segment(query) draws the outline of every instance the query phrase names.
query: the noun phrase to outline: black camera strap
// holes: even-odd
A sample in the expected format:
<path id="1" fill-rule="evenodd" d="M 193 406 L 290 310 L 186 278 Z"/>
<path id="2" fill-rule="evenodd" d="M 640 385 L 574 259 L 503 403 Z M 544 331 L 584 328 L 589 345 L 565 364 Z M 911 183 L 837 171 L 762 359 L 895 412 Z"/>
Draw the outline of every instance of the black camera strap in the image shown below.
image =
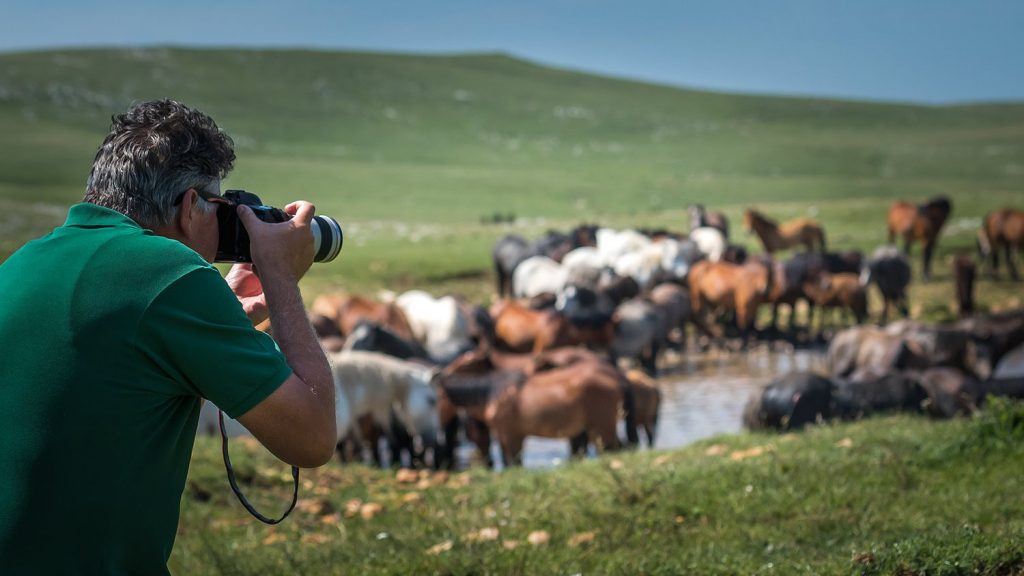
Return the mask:
<path id="1" fill-rule="evenodd" d="M 292 466 L 292 475 L 294 483 L 294 487 L 292 499 L 290 506 L 279 519 L 273 519 L 265 517 L 257 511 L 255 509 L 241 492 L 237 484 L 233 468 L 230 460 L 228 448 L 228 440 L 224 420 L 224 415 L 223 411 L 219 411 L 219 425 L 222 438 L 222 452 L 225 466 L 230 485 L 235 495 L 246 510 L 254 517 L 265 524 L 274 525 L 283 521 L 292 511 L 295 507 L 297 502 L 299 486 L 299 467 Z"/>

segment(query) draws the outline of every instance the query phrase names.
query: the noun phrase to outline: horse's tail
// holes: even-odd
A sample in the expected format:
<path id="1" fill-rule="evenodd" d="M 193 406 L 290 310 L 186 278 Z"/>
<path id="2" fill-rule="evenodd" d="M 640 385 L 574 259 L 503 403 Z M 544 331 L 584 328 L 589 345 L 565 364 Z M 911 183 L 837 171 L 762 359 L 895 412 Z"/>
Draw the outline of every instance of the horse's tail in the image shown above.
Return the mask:
<path id="1" fill-rule="evenodd" d="M 623 408 L 625 423 L 625 429 L 628 443 L 633 446 L 637 446 L 639 442 L 637 427 L 635 396 L 633 385 L 631 381 L 623 375 L 620 375 L 620 386 L 623 396 Z"/>

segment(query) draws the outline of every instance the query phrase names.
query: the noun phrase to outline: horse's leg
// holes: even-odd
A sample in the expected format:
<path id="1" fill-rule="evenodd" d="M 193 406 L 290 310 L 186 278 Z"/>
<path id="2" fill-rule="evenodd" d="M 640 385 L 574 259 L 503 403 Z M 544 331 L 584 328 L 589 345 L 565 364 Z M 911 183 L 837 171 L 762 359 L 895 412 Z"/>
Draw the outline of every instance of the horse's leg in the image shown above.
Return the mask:
<path id="1" fill-rule="evenodd" d="M 411 431 L 407 430 L 406 426 L 392 413 L 390 433 L 388 437 L 391 453 L 391 467 L 397 466 L 401 468 L 402 460 L 402 452 L 408 453 L 411 467 L 416 467 L 416 456 L 414 446 L 414 440 Z"/>
<path id="2" fill-rule="evenodd" d="M 1001 247 L 996 240 L 991 243 L 990 249 L 991 277 L 994 279 L 998 279 L 999 265 L 999 252 Z"/>
<path id="3" fill-rule="evenodd" d="M 642 353 L 640 360 L 640 362 L 645 372 L 652 377 L 656 377 L 657 373 L 657 358 L 659 351 L 659 346 L 657 342 L 652 342 Z"/>
<path id="4" fill-rule="evenodd" d="M 923 277 L 925 282 L 930 281 L 930 270 L 932 257 L 934 249 L 936 243 L 936 239 L 932 239 L 924 244 L 923 251 Z"/>
<path id="5" fill-rule="evenodd" d="M 434 457 L 433 466 L 435 470 L 446 469 L 454 469 L 455 465 L 455 451 L 458 441 L 458 432 L 460 424 L 460 420 L 457 415 L 442 423 L 443 446 L 437 446 L 434 450 Z"/>
<path id="6" fill-rule="evenodd" d="M 1010 241 L 1004 242 L 1005 248 L 1005 258 L 1010 276 L 1014 281 L 1021 280 L 1016 265 L 1015 260 L 1019 252 L 1018 248 L 1012 245 Z"/>
<path id="7" fill-rule="evenodd" d="M 499 440 L 502 450 L 505 467 L 522 466 L 522 453 L 524 437 L 518 433 L 502 433 Z"/>
<path id="8" fill-rule="evenodd" d="M 571 457 L 581 457 L 586 455 L 589 438 L 586 430 L 584 430 L 570 439 L 570 453 Z"/>
<path id="9" fill-rule="evenodd" d="M 898 302 L 898 310 L 904 319 L 909 317 L 908 297 L 905 292 L 900 295 Z"/>
<path id="10" fill-rule="evenodd" d="M 502 266 L 498 261 L 494 261 L 494 266 L 496 277 L 497 291 L 499 298 L 504 298 L 506 293 L 506 287 L 508 282 Z"/>
<path id="11" fill-rule="evenodd" d="M 491 453 L 491 437 L 490 430 L 486 423 L 472 417 L 467 417 L 466 430 L 468 435 L 477 447 L 488 468 L 494 468 L 495 463 Z"/>
<path id="12" fill-rule="evenodd" d="M 768 328 L 768 333 L 773 334 L 777 331 L 777 324 L 780 304 L 778 302 L 774 302 L 772 308 L 772 315 L 770 324 Z"/>
<path id="13" fill-rule="evenodd" d="M 590 433 L 595 440 L 600 439 L 601 445 L 601 449 L 605 451 L 615 451 L 621 449 L 623 446 L 617 434 L 616 425 L 617 416 L 611 412 L 606 418 L 602 418 L 602 422 L 594 429 Z"/>
<path id="14" fill-rule="evenodd" d="M 657 408 L 651 420 L 651 421 L 644 426 L 648 440 L 648 444 L 649 448 L 653 449 L 655 445 L 655 434 L 657 426 L 658 418 L 658 412 Z"/>

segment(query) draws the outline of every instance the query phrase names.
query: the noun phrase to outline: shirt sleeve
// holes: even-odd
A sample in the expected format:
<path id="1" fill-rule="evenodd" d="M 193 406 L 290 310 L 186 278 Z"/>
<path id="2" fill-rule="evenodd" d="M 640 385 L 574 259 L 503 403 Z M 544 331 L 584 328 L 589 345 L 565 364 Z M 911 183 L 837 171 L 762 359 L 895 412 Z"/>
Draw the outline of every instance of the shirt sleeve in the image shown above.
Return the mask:
<path id="1" fill-rule="evenodd" d="M 293 373 L 272 337 L 254 329 L 237 299 L 214 267 L 204 267 L 190 271 L 167 286 L 150 304 L 141 319 L 138 331 L 138 344 L 151 361 L 155 362 L 169 378 L 183 385 L 183 394 L 199 395 L 213 402 L 232 418 L 238 418 L 274 392 Z"/>

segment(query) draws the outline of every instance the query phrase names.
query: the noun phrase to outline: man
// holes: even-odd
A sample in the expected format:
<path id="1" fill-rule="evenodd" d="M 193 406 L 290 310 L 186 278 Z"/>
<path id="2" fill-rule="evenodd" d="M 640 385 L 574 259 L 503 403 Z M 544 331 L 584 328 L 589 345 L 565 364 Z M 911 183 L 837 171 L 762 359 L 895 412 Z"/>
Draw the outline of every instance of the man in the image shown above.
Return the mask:
<path id="1" fill-rule="evenodd" d="M 314 467 L 329 461 L 335 444 L 334 389 L 329 367 L 307 320 L 297 282 L 312 263 L 311 204 L 297 201 L 284 209 L 294 217 L 286 223 L 264 224 L 246 207 L 236 209 L 251 238 L 253 266 L 236 264 L 225 281 L 211 264 L 217 251 L 220 181 L 231 170 L 235 156 L 231 141 L 208 116 L 172 100 L 141 103 L 113 119 L 112 128 L 96 155 L 83 202 L 71 207 L 65 224 L 43 238 L 28 243 L 0 266 L 0 348 L 3 360 L 0 391 L 0 574 L 165 574 L 177 527 L 179 506 L 203 397 L 211 400 L 241 422 L 280 459 L 297 466 Z M 278 343 L 252 328 L 269 315 Z"/>

